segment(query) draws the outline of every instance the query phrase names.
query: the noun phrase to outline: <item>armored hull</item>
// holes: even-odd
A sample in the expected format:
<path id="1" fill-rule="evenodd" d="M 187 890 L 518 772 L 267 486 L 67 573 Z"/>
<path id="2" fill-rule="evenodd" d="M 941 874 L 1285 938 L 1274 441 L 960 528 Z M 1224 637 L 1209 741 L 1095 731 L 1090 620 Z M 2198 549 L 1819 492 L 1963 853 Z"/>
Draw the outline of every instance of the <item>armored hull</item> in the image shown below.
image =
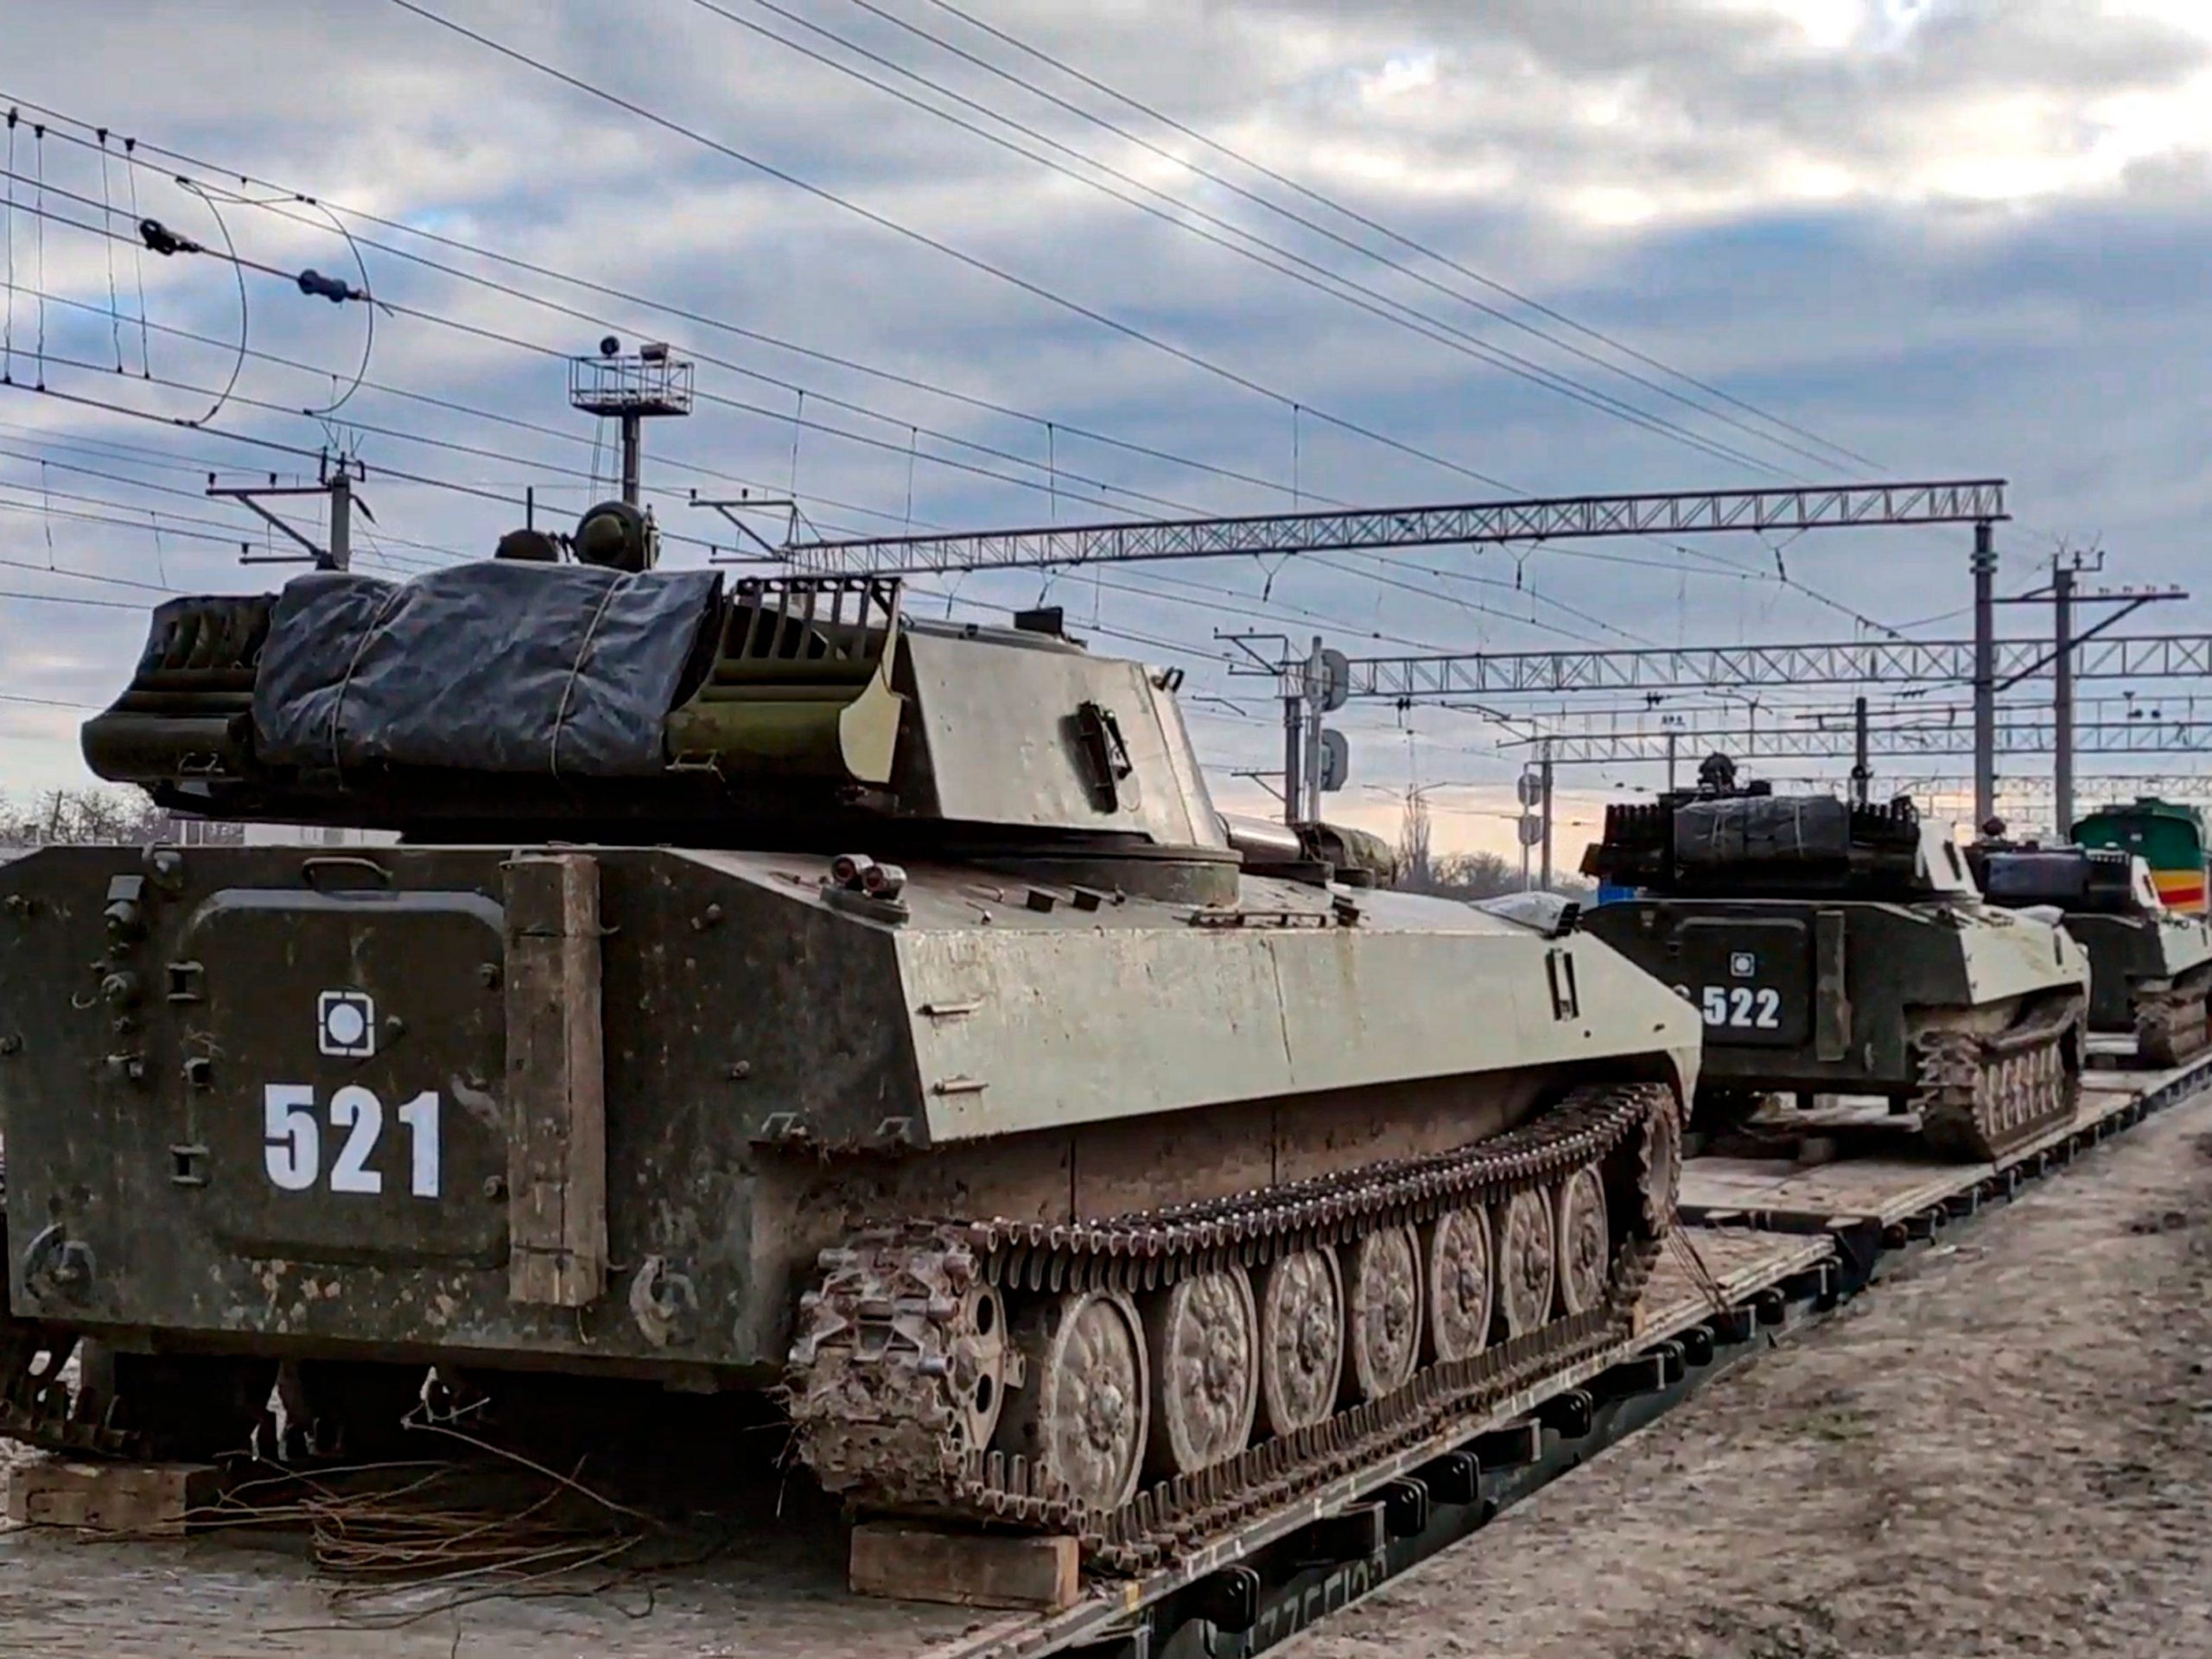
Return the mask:
<path id="1" fill-rule="evenodd" d="M 1746 1114 L 1767 1093 L 1873 1095 L 1918 1113 L 1928 1141 L 1957 1156 L 1989 1159 L 2073 1114 L 2077 1094 L 2090 978 L 2084 950 L 2054 918 L 1990 906 L 1977 893 L 1959 849 L 1921 823 L 1910 802 L 1860 809 L 1828 798 L 1782 798 L 1708 785 L 1701 791 L 1608 810 L 1606 839 L 1592 849 L 1585 870 L 1643 888 L 1639 897 L 1597 907 L 1586 925 L 1697 1007 L 1707 1034 L 1700 1110 L 1714 1123 Z"/>
<path id="2" fill-rule="evenodd" d="M 273 759 L 263 657 L 288 650 L 281 598 L 269 630 L 159 626 L 133 688 L 86 747 L 159 794 L 232 814 L 435 828 L 442 842 L 365 849 L 53 849 L 0 870 L 0 1001 L 13 1027 L 0 1066 L 10 1267 L 3 1433 L 78 1450 L 198 1453 L 244 1438 L 278 1371 L 318 1445 L 359 1445 L 413 1398 L 429 1364 L 521 1417 L 578 1384 L 786 1398 L 804 1459 L 855 1503 L 1078 1533 L 1096 1557 L 1124 1564 L 1325 1478 L 1349 1448 L 1411 1440 L 1624 1332 L 1671 1217 L 1681 1114 L 1697 1075 L 1698 1021 L 1681 1001 L 1593 938 L 1329 880 L 1243 875 L 1161 677 L 1048 639 L 903 625 L 894 606 L 830 620 L 798 582 L 712 596 L 710 663 L 671 683 L 665 772 L 546 779 L 450 769 L 453 737 L 362 760 L 336 712 L 324 737 L 351 769 Z M 372 688 L 383 636 L 336 641 Z M 92 1383 L 70 1394 L 59 1360 L 81 1341 Z"/>
<path id="3" fill-rule="evenodd" d="M 1764 1093 L 1871 1095 L 1920 1112 L 1929 1141 L 1961 1156 L 1990 1157 L 2039 1125 L 2072 1110 L 2088 978 L 2084 950 L 2063 928 L 2000 912 L 1948 906 L 1747 899 L 1638 899 L 1604 906 L 1590 914 L 1588 928 L 1696 1004 L 1706 1027 L 1702 1084 L 1712 1097 L 1746 1102 Z M 1961 1050 L 1971 1050 L 1974 1075 L 1962 1091 L 1956 1073 Z"/>
<path id="4" fill-rule="evenodd" d="M 2088 1026 L 2094 1031 L 2133 1035 L 2139 1064 L 2159 1068 L 2177 1065 L 2212 1044 L 2206 1000 L 2212 988 L 2212 929 L 2201 915 L 2166 909 L 2143 858 L 2120 849 L 2018 847 L 2000 842 L 1977 846 L 1970 855 L 1978 878 L 1993 902 L 2016 907 L 2048 907 L 2062 914 L 2066 930 L 2087 951 L 2093 972 Z"/>

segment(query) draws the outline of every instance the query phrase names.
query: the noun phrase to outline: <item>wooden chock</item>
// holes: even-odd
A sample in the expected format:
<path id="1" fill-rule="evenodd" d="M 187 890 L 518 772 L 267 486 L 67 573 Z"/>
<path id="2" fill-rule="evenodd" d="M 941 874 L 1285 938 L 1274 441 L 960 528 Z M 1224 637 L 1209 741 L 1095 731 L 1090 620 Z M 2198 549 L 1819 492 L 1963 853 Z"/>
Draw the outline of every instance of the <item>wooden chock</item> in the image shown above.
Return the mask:
<path id="1" fill-rule="evenodd" d="M 140 1536 L 179 1537 L 213 1522 L 208 1513 L 221 1496 L 224 1476 L 215 1466 L 202 1464 L 86 1462 L 38 1458 L 16 1465 L 9 1472 L 6 1513 L 13 1524 L 60 1527 Z"/>
<path id="2" fill-rule="evenodd" d="M 944 1531 L 907 1522 L 870 1521 L 854 1528 L 849 1556 L 849 1587 L 857 1594 L 977 1607 L 1014 1609 L 1054 1612 L 1072 1605 L 1079 1592 L 1079 1549 L 1074 1537 L 994 1535 Z"/>

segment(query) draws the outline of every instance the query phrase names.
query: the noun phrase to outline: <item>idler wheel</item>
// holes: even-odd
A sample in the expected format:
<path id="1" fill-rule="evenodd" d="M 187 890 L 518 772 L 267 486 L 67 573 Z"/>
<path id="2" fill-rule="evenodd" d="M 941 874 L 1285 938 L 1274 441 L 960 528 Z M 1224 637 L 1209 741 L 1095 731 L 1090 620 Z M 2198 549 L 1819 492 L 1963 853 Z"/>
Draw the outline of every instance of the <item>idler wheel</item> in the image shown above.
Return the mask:
<path id="1" fill-rule="evenodd" d="M 1610 1253 L 1610 1236 L 1605 1192 L 1595 1169 L 1586 1166 L 1574 1172 L 1557 1189 L 1554 1204 L 1556 1231 L 1555 1249 L 1560 1305 L 1565 1314 L 1579 1313 L 1597 1306 L 1604 1298 Z"/>
<path id="2" fill-rule="evenodd" d="M 1153 1378 L 1151 1445 L 1147 1456 L 1147 1472 L 1156 1479 L 1189 1473 L 1234 1456 L 1249 1444 L 1256 1412 L 1261 1365 L 1258 1313 L 1250 1280 L 1242 1267 L 1185 1277 L 1151 1300 L 1144 1319 Z"/>
<path id="3" fill-rule="evenodd" d="M 1027 1384 L 1005 1402 L 1001 1443 L 1027 1459 L 1044 1476 L 1043 1491 L 1064 1497 L 1092 1511 L 1111 1511 L 1134 1496 L 1144 1463 L 1148 1428 L 1149 1379 L 1143 1329 L 1129 1297 L 1116 1290 L 1071 1292 L 1031 1306 L 1018 1319 L 1013 1335 L 1023 1358 Z"/>
<path id="4" fill-rule="evenodd" d="M 1500 1308 L 1508 1338 L 1523 1335 L 1540 1328 L 1548 1318 L 1554 1297 L 1556 1275 L 1556 1236 L 1552 1207 L 1542 1193 L 1527 1190 L 1515 1194 L 1497 1217 L 1496 1253 L 1500 1294 Z"/>
<path id="5" fill-rule="evenodd" d="M 1427 1329 L 1432 1356 L 1440 1362 L 1467 1357 L 1485 1346 L 1492 1318 L 1495 1287 L 1491 1243 L 1491 1222 L 1487 1208 L 1476 1205 L 1445 1212 L 1424 1229 L 1426 1238 Z"/>
<path id="6" fill-rule="evenodd" d="M 1334 1251 L 1325 1246 L 1291 1253 L 1268 1264 L 1258 1292 L 1261 1363 L 1260 1405 L 1266 1435 L 1278 1438 L 1322 1421 L 1332 1413 L 1338 1395 L 1342 1371 L 1344 1325 L 1340 1276 Z"/>
<path id="7" fill-rule="evenodd" d="M 1380 1229 L 1359 1238 L 1351 1246 L 1346 1279 L 1347 1324 L 1351 1392 L 1356 1400 L 1376 1400 L 1395 1391 L 1410 1379 L 1419 1357 L 1421 1325 L 1421 1302 L 1418 1255 L 1410 1227 L 1402 1225 Z"/>

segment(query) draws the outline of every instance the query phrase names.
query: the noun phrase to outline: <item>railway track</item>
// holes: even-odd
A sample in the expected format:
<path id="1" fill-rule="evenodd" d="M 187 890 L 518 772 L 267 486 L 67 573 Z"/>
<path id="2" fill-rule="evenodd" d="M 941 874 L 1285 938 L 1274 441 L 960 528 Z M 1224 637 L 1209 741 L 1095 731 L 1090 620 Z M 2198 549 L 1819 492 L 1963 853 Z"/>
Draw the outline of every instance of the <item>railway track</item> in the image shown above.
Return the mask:
<path id="1" fill-rule="evenodd" d="M 2121 1070 L 2123 1039 L 2113 1039 L 2088 1072 L 2081 1112 L 1988 1165 L 1940 1165 L 1904 1146 L 1880 1119 L 1829 1113 L 1810 1121 L 1808 1132 L 1845 1155 L 1814 1164 L 1783 1157 L 1698 1156 L 1684 1168 L 1681 1228 L 1659 1262 L 1638 1334 L 1497 1402 L 1479 1418 L 1406 1445 L 1163 1567 L 1096 1584 L 1058 1614 L 999 1613 L 868 1601 L 840 1593 L 842 1564 L 830 1548 L 765 1548 L 757 1565 L 732 1550 L 696 1583 L 671 1586 L 665 1605 L 696 1597 L 687 1629 L 736 1624 L 781 1656 L 923 1655 L 934 1659 L 1245 1659 L 1275 1649 L 1428 1558 L 1478 1532 L 1491 1518 L 1784 1338 L 1818 1323 L 1916 1252 L 2147 1116 L 2212 1086 L 2212 1054 L 2159 1073 Z M 311 1606 L 323 1592 L 309 1569 L 264 1551 L 211 1571 L 204 1588 L 159 1547 L 145 1573 L 158 1599 L 250 1595 L 254 1621 L 285 1597 Z M 0 1553 L 49 1548 L 39 1540 L 0 1535 Z M 625 1628 L 622 1652 L 645 1652 L 638 1629 Z M 530 1609 L 512 1611 L 520 1652 Z M 136 1569 L 118 1560 L 113 1581 L 121 1587 Z M 247 1618 L 224 1605 L 210 1618 Z M 491 1630 L 486 1652 L 506 1651 Z"/>
<path id="2" fill-rule="evenodd" d="M 928 1651 L 927 1659 L 1245 1659 L 1273 1649 L 1479 1529 L 1501 1511 L 1662 1414 L 1776 1342 L 1816 1324 L 1916 1252 L 2154 1113 L 2212 1087 L 2212 1054 L 2158 1073 L 2121 1069 L 2121 1039 L 2095 1057 L 2079 1113 L 1987 1164 L 1942 1165 L 1917 1155 L 1846 1156 L 1807 1167 L 1789 1158 L 1695 1157 L 1684 1166 L 1680 1240 L 1660 1263 L 1637 1336 L 1500 1403 L 1484 1420 L 1395 1455 L 1146 1578 L 1123 1581 L 1057 1616 L 1008 1616 Z M 1815 1119 L 1807 1132 L 1847 1148 L 1855 1133 L 1882 1144 L 1882 1118 L 1843 1112 Z"/>

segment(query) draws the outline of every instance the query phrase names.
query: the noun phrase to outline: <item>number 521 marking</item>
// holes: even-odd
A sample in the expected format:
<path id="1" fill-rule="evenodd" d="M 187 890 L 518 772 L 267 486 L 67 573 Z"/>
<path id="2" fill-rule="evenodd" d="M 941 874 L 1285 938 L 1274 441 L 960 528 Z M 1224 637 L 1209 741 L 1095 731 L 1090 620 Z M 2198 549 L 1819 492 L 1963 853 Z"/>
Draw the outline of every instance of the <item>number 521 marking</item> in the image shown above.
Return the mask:
<path id="1" fill-rule="evenodd" d="M 315 1187 L 321 1173 L 321 1122 L 317 1114 L 316 1090 L 309 1084 L 270 1084 L 264 1086 L 264 1166 L 270 1180 L 281 1190 L 297 1192 Z M 373 1090 L 352 1084 L 337 1089 L 329 1098 L 327 1114 L 330 1127 L 346 1135 L 329 1169 L 327 1188 L 334 1192 L 375 1195 L 383 1192 L 383 1173 L 367 1163 L 383 1132 L 385 1108 Z M 427 1090 L 397 1108 L 397 1116 L 410 1135 L 410 1192 L 413 1197 L 435 1198 L 440 1195 L 441 1173 L 438 1093 Z"/>

